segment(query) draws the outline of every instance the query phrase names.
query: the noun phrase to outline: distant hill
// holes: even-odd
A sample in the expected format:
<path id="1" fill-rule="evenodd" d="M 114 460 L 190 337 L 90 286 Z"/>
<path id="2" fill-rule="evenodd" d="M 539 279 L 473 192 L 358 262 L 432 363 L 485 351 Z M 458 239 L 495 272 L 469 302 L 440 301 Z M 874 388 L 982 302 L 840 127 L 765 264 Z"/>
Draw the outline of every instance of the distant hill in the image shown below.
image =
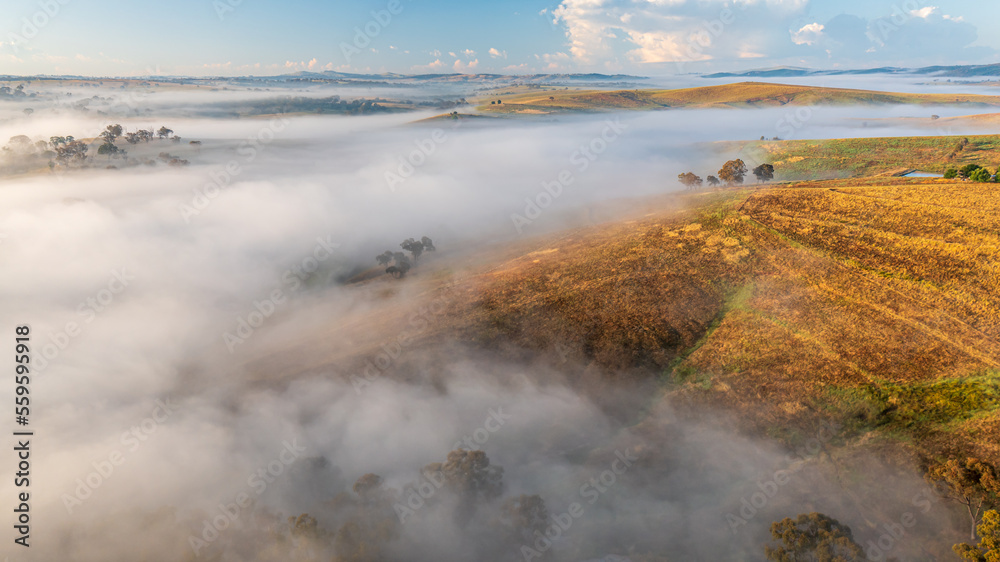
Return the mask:
<path id="1" fill-rule="evenodd" d="M 787 67 L 781 67 L 751 70 L 742 72 L 723 72 L 704 75 L 705 78 L 754 78 L 769 77 L 773 78 L 792 77 L 854 75 L 889 74 L 934 75 L 944 77 L 961 77 L 1000 76 L 1000 63 L 996 64 L 978 65 L 932 66 L 912 69 L 893 67 L 884 67 L 865 69 L 828 70 L 818 70 L 805 68 Z"/>
<path id="2" fill-rule="evenodd" d="M 480 99 L 479 110 L 496 113 L 514 113 L 543 114 L 578 111 L 645 110 L 684 108 L 728 108 L 773 107 L 787 105 L 843 105 L 860 104 L 971 105 L 983 107 L 1000 106 L 1000 96 L 953 94 L 915 94 L 751 82 L 674 90 L 631 90 L 601 91 L 597 90 L 541 91 L 499 97 L 495 99 Z"/>

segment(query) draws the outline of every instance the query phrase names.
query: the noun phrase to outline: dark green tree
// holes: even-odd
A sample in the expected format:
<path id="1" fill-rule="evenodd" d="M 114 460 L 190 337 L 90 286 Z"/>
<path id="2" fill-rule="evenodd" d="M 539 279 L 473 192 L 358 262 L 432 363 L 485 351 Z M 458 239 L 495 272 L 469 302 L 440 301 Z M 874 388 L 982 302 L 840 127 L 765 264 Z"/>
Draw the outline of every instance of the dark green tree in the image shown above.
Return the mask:
<path id="1" fill-rule="evenodd" d="M 772 164 L 765 163 L 758 166 L 753 170 L 753 174 L 757 177 L 758 182 L 763 183 L 773 180 L 774 176 L 774 168 Z"/>

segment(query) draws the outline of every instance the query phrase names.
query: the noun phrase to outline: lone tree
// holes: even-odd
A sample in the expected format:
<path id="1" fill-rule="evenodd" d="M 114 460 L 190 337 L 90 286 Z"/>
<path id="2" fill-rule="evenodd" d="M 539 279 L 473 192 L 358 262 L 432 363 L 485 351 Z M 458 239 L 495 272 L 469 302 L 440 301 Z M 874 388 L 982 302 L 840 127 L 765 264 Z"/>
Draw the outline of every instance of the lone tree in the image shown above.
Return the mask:
<path id="1" fill-rule="evenodd" d="M 160 126 L 162 127 L 157 131 L 157 134 L 161 140 L 162 139 L 169 137 L 173 132 L 174 131 L 164 126 Z"/>
<path id="2" fill-rule="evenodd" d="M 977 538 L 976 529 L 983 511 L 984 507 L 994 504 L 1000 491 L 1000 483 L 996 470 L 993 466 L 978 459 L 969 457 L 962 461 L 951 459 L 931 470 L 928 475 L 931 480 L 947 483 L 950 490 L 949 499 L 966 506 L 970 519 L 970 537 L 974 542 Z"/>
<path id="3" fill-rule="evenodd" d="M 862 547 L 854 541 L 851 528 L 826 515 L 816 512 L 798 515 L 796 519 L 786 518 L 772 524 L 770 530 L 772 538 L 781 542 L 777 547 L 765 546 L 766 559 L 777 562 L 804 562 L 808 561 L 827 562 L 859 562 L 865 559 Z"/>
<path id="4" fill-rule="evenodd" d="M 706 179 L 710 186 L 716 186 L 720 184 L 720 179 L 713 175 L 709 175 Z"/>
<path id="5" fill-rule="evenodd" d="M 746 164 L 740 159 L 735 159 L 725 163 L 718 173 L 718 177 L 724 182 L 729 185 L 742 184 L 745 176 L 748 170 Z"/>
<path id="6" fill-rule="evenodd" d="M 762 183 L 767 182 L 773 180 L 774 176 L 774 168 L 772 164 L 762 164 L 753 170 L 753 174 L 757 177 L 758 182 Z"/>
<path id="7" fill-rule="evenodd" d="M 978 533 L 981 540 L 979 544 L 975 546 L 964 543 L 954 545 L 953 550 L 961 559 L 976 562 L 995 562 L 1000 559 L 1000 512 L 993 510 L 989 510 L 984 513 L 982 521 L 978 527 Z"/>
<path id="8" fill-rule="evenodd" d="M 473 451 L 457 449 L 449 452 L 445 463 L 433 463 L 424 467 L 421 472 L 426 479 L 433 482 L 443 482 L 443 486 L 455 495 L 459 501 L 455 515 L 457 521 L 463 523 L 469 520 L 478 507 L 478 503 L 497 499 L 503 491 L 503 468 L 491 464 L 486 454 L 482 450 Z"/>
<path id="9" fill-rule="evenodd" d="M 118 138 L 122 136 L 123 130 L 121 125 L 116 124 L 114 125 L 108 125 L 105 131 L 101 132 L 99 136 L 107 143 L 113 144 Z"/>
<path id="10" fill-rule="evenodd" d="M 703 184 L 703 179 L 693 173 L 689 172 L 688 173 L 678 174 L 678 181 L 682 184 L 686 186 L 689 191 L 695 189 Z"/>
<path id="11" fill-rule="evenodd" d="M 413 237 L 402 242 L 399 246 L 404 250 L 408 251 L 412 254 L 414 263 L 418 261 L 420 256 L 424 250 L 424 246 L 422 241 L 415 241 Z"/>

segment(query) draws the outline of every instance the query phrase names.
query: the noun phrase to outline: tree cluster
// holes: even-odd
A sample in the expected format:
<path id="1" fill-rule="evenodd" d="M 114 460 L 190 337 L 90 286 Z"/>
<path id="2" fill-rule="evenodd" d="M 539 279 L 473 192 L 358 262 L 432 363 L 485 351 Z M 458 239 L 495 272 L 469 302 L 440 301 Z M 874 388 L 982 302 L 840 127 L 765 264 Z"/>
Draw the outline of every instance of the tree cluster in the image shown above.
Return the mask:
<path id="1" fill-rule="evenodd" d="M 731 186 L 742 184 L 748 172 L 747 166 L 740 158 L 726 162 L 718 172 L 718 176 L 710 175 L 706 179 L 710 186 L 718 186 L 721 182 Z M 687 172 L 678 175 L 678 181 L 690 191 L 700 189 L 706 181 L 692 172 Z M 752 171 L 759 182 L 763 183 L 774 180 L 774 166 L 770 164 L 761 164 Z"/>
<path id="2" fill-rule="evenodd" d="M 55 169 L 58 165 L 63 168 L 85 166 L 90 156 L 90 144 L 71 135 L 50 137 L 48 141 L 41 140 L 35 141 L 25 135 L 18 135 L 11 138 L 6 146 L 0 150 L 0 155 L 11 157 L 9 164 L 11 168 L 30 169 L 47 161 L 50 169 Z M 107 126 L 97 137 L 101 142 L 96 152 L 101 156 L 126 159 L 129 153 L 117 144 L 123 139 L 130 145 L 149 142 L 157 138 L 178 141 L 179 137 L 171 137 L 173 131 L 163 126 L 157 132 L 152 129 L 140 129 L 136 131 L 126 131 L 119 123 Z M 172 166 L 188 165 L 189 161 L 160 153 L 160 160 Z M 153 166 L 157 160 L 147 158 L 142 163 Z M 127 163 L 138 165 L 139 161 L 129 158 Z"/>
<path id="3" fill-rule="evenodd" d="M 379 265 L 386 266 L 386 273 L 398 279 L 404 277 L 407 273 L 418 261 L 421 255 L 426 251 L 435 251 L 436 249 L 432 241 L 429 237 L 425 236 L 419 241 L 412 238 L 403 241 L 399 246 L 404 250 L 411 253 L 412 261 L 404 252 L 388 250 L 381 254 L 376 256 L 376 260 Z"/>
<path id="4" fill-rule="evenodd" d="M 1000 169 L 996 172 L 992 172 L 987 168 L 974 164 L 968 164 L 960 168 L 950 168 L 944 173 L 944 178 L 949 179 L 965 179 L 980 183 L 990 183 L 997 182 L 997 173 Z"/>
<path id="5" fill-rule="evenodd" d="M 25 91 L 25 84 L 20 84 L 13 89 L 9 86 L 0 86 L 0 98 L 14 98 L 19 99 L 32 97 L 32 98 L 37 96 L 37 94 L 30 94 Z"/>
<path id="6" fill-rule="evenodd" d="M 198 543 L 204 550 L 198 554 L 208 560 L 228 559 L 239 550 L 254 553 L 253 559 L 301 561 L 328 560 L 335 562 L 373 562 L 398 558 L 404 524 L 420 530 L 426 524 L 438 529 L 442 521 L 451 521 L 457 529 L 478 537 L 472 552 L 463 552 L 462 559 L 523 561 L 522 545 L 535 543 L 552 524 L 544 501 L 540 496 L 523 494 L 504 498 L 503 468 L 493 464 L 482 450 L 457 449 L 448 453 L 445 461 L 432 463 L 418 470 L 413 481 L 398 488 L 390 487 L 378 474 L 364 474 L 351 485 L 317 507 L 315 513 L 284 517 L 257 506 L 240 519 L 241 525 L 229 529 L 230 542 Z M 427 532 L 416 534 L 416 547 L 435 547 L 439 537 Z M 545 555 L 537 555 L 541 561 L 549 558 Z"/>

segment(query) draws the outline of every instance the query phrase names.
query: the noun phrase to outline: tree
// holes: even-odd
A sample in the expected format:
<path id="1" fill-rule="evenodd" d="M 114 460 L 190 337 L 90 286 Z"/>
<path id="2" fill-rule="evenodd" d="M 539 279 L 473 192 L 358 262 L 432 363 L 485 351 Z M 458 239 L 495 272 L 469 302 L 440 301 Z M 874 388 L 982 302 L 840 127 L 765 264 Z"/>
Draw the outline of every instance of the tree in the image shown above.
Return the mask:
<path id="1" fill-rule="evenodd" d="M 710 186 L 716 186 L 720 184 L 720 180 L 715 176 L 714 175 L 710 175 L 706 178 Z"/>
<path id="2" fill-rule="evenodd" d="M 55 149 L 57 154 L 56 158 L 60 163 L 67 164 L 73 162 L 81 162 L 85 160 L 89 148 L 87 144 L 81 141 L 74 140 L 70 140 Z"/>
<path id="3" fill-rule="evenodd" d="M 549 513 L 543 499 L 537 495 L 523 495 L 507 498 L 500 507 L 500 514 L 498 520 L 503 531 L 505 542 L 511 545 L 533 544 L 538 536 L 544 534 L 545 530 L 550 526 Z"/>
<path id="4" fill-rule="evenodd" d="M 110 160 L 112 156 L 120 156 L 125 157 L 126 152 L 118 147 L 110 141 L 107 141 L 101 145 L 98 150 L 98 155 L 107 155 L 109 160 Z"/>
<path id="5" fill-rule="evenodd" d="M 954 501 L 966 506 L 970 519 L 971 528 L 970 533 L 971 540 L 976 541 L 976 528 L 979 522 L 984 507 L 995 502 L 997 496 L 1000 492 L 1000 481 L 997 476 L 996 468 L 976 458 L 969 457 L 962 461 L 951 459 L 942 465 L 937 466 L 929 472 L 928 477 L 934 481 L 947 483 L 950 491 L 949 497 Z"/>
<path id="6" fill-rule="evenodd" d="M 422 236 L 421 242 L 425 251 L 436 251 L 436 248 L 433 243 L 432 239 L 426 236 Z"/>
<path id="7" fill-rule="evenodd" d="M 981 168 L 981 166 L 974 164 L 968 164 L 959 169 L 959 176 L 962 178 L 970 178 L 973 172 Z"/>
<path id="8" fill-rule="evenodd" d="M 958 177 L 959 171 L 955 168 L 950 168 L 945 171 L 943 178 L 948 179 L 954 179 Z"/>
<path id="9" fill-rule="evenodd" d="M 472 451 L 457 448 L 449 453 L 444 463 L 432 463 L 422 469 L 423 476 L 432 482 L 443 482 L 443 486 L 454 494 L 459 500 L 458 510 L 454 513 L 457 521 L 467 521 L 475 511 L 479 502 L 497 499 L 503 491 L 503 467 L 491 466 L 487 455 L 482 450 Z"/>
<path id="10" fill-rule="evenodd" d="M 969 175 L 969 179 L 976 182 L 982 183 L 991 182 L 993 177 L 993 175 L 988 169 L 984 168 L 980 168 L 975 170 Z"/>
<path id="11" fill-rule="evenodd" d="M 384 487 L 383 478 L 374 474 L 365 474 L 351 487 L 355 495 L 343 494 L 334 499 L 334 503 L 352 511 L 351 515 L 335 534 L 333 544 L 336 553 L 335 562 L 373 562 L 384 559 L 382 550 L 399 535 L 399 520 L 392 507 L 396 492 Z"/>
<path id="12" fill-rule="evenodd" d="M 388 266 L 392 262 L 393 258 L 393 254 L 391 251 L 387 251 L 375 257 L 378 264 L 384 266 Z"/>
<path id="13" fill-rule="evenodd" d="M 722 168 L 718 171 L 718 177 L 724 182 L 729 185 L 738 184 L 742 184 L 745 176 L 748 170 L 746 165 L 741 159 L 737 159 L 726 162 Z"/>
<path id="14" fill-rule="evenodd" d="M 689 172 L 688 173 L 678 174 L 678 181 L 687 187 L 688 190 L 693 190 L 699 187 L 703 184 L 703 179 L 693 173 Z"/>
<path id="15" fill-rule="evenodd" d="M 977 529 L 981 540 L 977 546 L 964 543 L 954 545 L 953 550 L 961 559 L 976 562 L 1000 562 L 1000 512 L 993 510 L 988 510 L 984 514 L 981 522 Z"/>
<path id="16" fill-rule="evenodd" d="M 28 152 L 32 143 L 30 137 L 23 135 L 17 135 L 10 138 L 8 145 L 10 149 L 16 152 Z"/>
<path id="17" fill-rule="evenodd" d="M 773 180 L 774 176 L 774 168 L 772 164 L 761 164 L 753 170 L 753 174 L 757 177 L 758 182 L 762 183 Z"/>
<path id="18" fill-rule="evenodd" d="M 112 144 L 122 135 L 123 131 L 122 125 L 108 125 L 105 131 L 101 132 L 99 136 L 107 142 Z"/>
<path id="19" fill-rule="evenodd" d="M 854 541 L 851 529 L 825 514 L 815 513 L 799 514 L 795 520 L 788 518 L 772 523 L 770 531 L 773 539 L 781 541 L 778 547 L 765 546 L 766 559 L 777 562 L 849 562 L 865 560 L 862 547 Z"/>
<path id="20" fill-rule="evenodd" d="M 157 131 L 157 134 L 161 140 L 162 139 L 169 137 L 173 132 L 174 131 L 164 126 L 160 126 L 162 127 Z"/>
<path id="21" fill-rule="evenodd" d="M 410 238 L 411 239 L 404 240 L 400 245 L 402 249 L 411 252 L 415 264 L 418 261 L 424 250 L 423 243 Z"/>

